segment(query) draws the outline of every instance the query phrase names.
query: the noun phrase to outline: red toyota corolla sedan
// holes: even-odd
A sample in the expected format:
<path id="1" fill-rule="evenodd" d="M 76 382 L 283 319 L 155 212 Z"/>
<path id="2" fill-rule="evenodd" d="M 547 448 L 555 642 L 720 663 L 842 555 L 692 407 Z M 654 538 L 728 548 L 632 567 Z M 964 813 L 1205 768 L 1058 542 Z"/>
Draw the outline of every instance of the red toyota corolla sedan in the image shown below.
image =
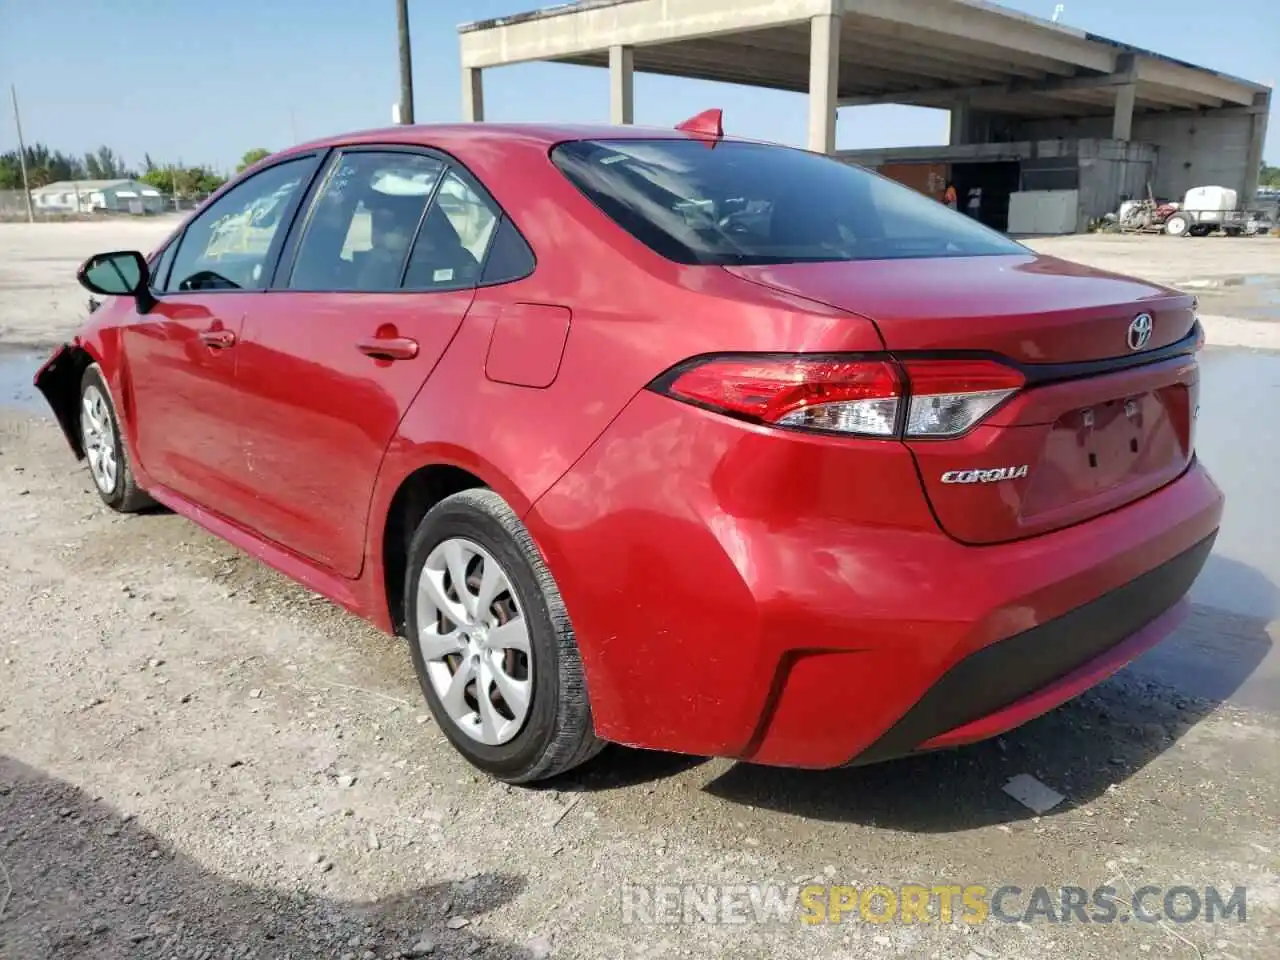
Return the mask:
<path id="1" fill-rule="evenodd" d="M 98 254 L 80 268 L 81 283 L 108 300 L 35 378 L 107 505 L 128 512 L 157 501 L 408 642 L 423 694 L 446 736 L 475 766 L 512 783 L 545 779 L 589 759 L 604 741 L 814 769 L 861 763 L 978 741 L 1039 715 L 1114 672 L 1171 630 L 1219 529 L 1224 498 L 1194 454 L 1201 334 L 1193 300 L 1169 289 L 1041 256 L 930 199 L 860 168 L 796 149 L 724 138 L 713 115 L 675 129 L 502 125 L 400 127 L 307 144 L 272 156 L 227 185 L 154 252 Z"/>

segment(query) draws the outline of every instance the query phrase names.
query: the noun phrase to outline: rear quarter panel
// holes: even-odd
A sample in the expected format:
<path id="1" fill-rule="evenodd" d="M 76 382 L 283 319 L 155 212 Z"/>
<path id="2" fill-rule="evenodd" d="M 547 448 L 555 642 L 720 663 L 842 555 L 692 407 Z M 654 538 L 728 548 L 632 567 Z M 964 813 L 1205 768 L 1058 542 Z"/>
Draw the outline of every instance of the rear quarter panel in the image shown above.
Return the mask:
<path id="1" fill-rule="evenodd" d="M 388 451 L 373 499 L 367 562 L 380 569 L 385 516 L 404 478 L 425 465 L 443 463 L 469 470 L 504 497 L 521 517 L 586 451 L 637 394 L 660 373 L 690 356 L 720 351 L 787 351 L 880 350 L 883 345 L 872 324 L 838 309 L 745 281 L 717 267 L 686 267 L 664 260 L 608 220 L 553 167 L 544 141 L 504 134 L 500 148 L 479 136 L 455 147 L 454 153 L 477 176 L 513 220 L 536 253 L 537 268 L 521 281 L 480 289 L 454 341 L 408 411 Z M 485 363 L 497 318 L 504 305 L 520 303 L 567 307 L 573 316 L 557 377 L 544 389 L 486 379 Z"/>

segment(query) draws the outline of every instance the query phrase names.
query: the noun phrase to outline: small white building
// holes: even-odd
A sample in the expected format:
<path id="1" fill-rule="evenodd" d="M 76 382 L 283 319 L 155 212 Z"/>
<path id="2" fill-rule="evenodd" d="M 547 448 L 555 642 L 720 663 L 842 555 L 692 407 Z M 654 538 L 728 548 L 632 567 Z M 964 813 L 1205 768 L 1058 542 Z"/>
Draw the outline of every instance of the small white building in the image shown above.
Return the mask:
<path id="1" fill-rule="evenodd" d="M 132 179 L 113 179 L 109 180 L 90 180 L 60 181 L 32 190 L 33 203 L 37 210 L 49 213 L 87 213 L 95 211 L 108 211 L 141 214 L 162 212 L 165 208 L 165 198 L 159 190 L 147 184 Z"/>

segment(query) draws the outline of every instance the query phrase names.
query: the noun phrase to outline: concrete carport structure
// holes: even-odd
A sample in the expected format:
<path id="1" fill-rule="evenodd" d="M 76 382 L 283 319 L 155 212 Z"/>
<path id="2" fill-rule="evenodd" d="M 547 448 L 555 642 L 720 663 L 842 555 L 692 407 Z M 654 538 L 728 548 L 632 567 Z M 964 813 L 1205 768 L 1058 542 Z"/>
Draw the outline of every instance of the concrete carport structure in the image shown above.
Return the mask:
<path id="1" fill-rule="evenodd" d="M 951 110 L 951 146 L 839 154 L 857 162 L 895 163 L 1009 161 L 1080 164 L 1091 171 L 1079 188 L 1082 204 L 1112 204 L 1118 194 L 1144 194 L 1145 182 L 1177 200 L 1191 185 L 1218 184 L 1238 190 L 1245 203 L 1256 191 L 1271 95 L 1269 88 L 979 0 L 580 0 L 576 3 L 460 26 L 464 119 L 483 120 L 482 70 L 501 65 L 541 60 L 609 68 L 613 123 L 633 121 L 633 72 L 639 71 L 808 93 L 808 147 L 834 154 L 838 107 L 895 103 Z"/>

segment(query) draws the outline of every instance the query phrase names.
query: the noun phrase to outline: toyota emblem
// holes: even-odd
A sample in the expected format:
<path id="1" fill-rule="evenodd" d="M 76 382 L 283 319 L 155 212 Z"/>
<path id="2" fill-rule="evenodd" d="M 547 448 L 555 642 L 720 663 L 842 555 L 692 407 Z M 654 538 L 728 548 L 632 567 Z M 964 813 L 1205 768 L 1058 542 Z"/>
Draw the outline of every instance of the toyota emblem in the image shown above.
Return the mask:
<path id="1" fill-rule="evenodd" d="M 1130 351 L 1136 351 L 1141 349 L 1146 345 L 1150 338 L 1153 326 L 1153 319 L 1151 315 L 1144 313 L 1136 317 L 1129 325 L 1127 338 Z"/>

